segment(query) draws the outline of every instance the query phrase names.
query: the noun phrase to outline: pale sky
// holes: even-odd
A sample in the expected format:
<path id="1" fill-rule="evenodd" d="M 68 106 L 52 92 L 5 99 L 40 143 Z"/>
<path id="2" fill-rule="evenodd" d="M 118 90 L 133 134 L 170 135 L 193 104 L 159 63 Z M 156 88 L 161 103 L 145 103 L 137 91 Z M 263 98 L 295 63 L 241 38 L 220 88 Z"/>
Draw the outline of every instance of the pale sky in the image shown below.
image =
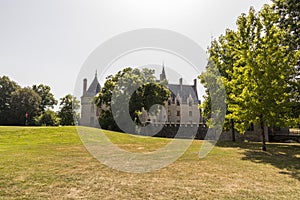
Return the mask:
<path id="1" fill-rule="evenodd" d="M 243 12 L 247 12 L 252 5 L 257 11 L 266 3 L 270 3 L 270 0 L 0 0 L 0 76 L 7 75 L 22 86 L 30 86 L 41 83 L 49 85 L 57 100 L 68 93 L 73 93 L 77 77 L 83 64 L 91 52 L 104 42 L 114 36 L 124 32 L 142 28 L 156 28 L 172 30 L 184 35 L 195 41 L 205 50 L 209 44 L 212 36 L 217 37 L 224 32 L 226 28 L 234 29 L 237 17 Z M 89 82 L 93 79 L 95 72 L 91 71 L 88 78 Z M 152 64 L 162 64 L 160 58 Z M 100 80 L 101 85 L 105 80 Z"/>

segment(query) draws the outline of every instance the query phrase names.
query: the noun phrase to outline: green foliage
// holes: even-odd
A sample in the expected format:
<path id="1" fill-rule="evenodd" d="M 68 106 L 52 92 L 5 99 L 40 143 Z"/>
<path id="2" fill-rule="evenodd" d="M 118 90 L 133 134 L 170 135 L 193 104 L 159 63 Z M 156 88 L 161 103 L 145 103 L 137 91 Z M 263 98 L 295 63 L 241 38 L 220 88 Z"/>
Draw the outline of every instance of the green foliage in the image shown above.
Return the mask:
<path id="1" fill-rule="evenodd" d="M 120 103 L 114 103 L 115 108 L 119 111 L 123 111 L 124 102 L 129 102 L 129 113 L 132 118 L 132 120 L 139 124 L 140 123 L 139 118 L 142 108 L 148 111 L 152 105 L 157 104 L 163 104 L 169 98 L 170 92 L 162 85 L 157 83 L 154 74 L 154 70 L 146 69 L 138 70 L 140 69 L 125 68 L 117 73 L 116 75 L 107 77 L 107 79 L 103 87 L 100 92 L 95 98 L 96 105 L 100 108 L 100 113 L 99 122 L 101 127 L 105 129 L 115 130 L 119 130 L 111 111 L 111 101 L 114 93 L 116 98 L 115 101 Z M 122 117 L 122 113 L 118 113 L 116 118 Z"/>
<path id="2" fill-rule="evenodd" d="M 58 104 L 53 95 L 50 91 L 50 87 L 42 84 L 38 85 L 34 85 L 31 90 L 31 88 L 22 88 L 15 82 L 10 80 L 7 76 L 2 76 L 4 77 L 0 77 L 0 124 L 5 125 L 37 125 L 36 120 L 38 116 L 45 112 L 46 107 L 53 108 L 53 104 L 54 105 Z M 26 113 L 28 114 L 28 118 L 26 120 Z"/>
<path id="3" fill-rule="evenodd" d="M 202 83 L 206 89 L 207 94 L 208 94 L 205 98 L 205 100 L 202 105 L 203 113 L 207 125 L 208 125 L 215 128 L 222 129 L 223 127 L 223 119 L 220 119 L 220 116 L 225 115 L 226 109 L 225 105 L 224 100 L 226 101 L 226 94 L 222 79 L 222 77 L 218 70 L 217 66 L 213 63 L 215 62 L 210 61 L 206 69 L 206 72 L 201 74 L 199 77 Z"/>
<path id="4" fill-rule="evenodd" d="M 51 88 L 50 87 L 46 85 L 41 84 L 39 85 L 33 85 L 32 88 L 41 98 L 40 111 L 42 114 L 48 108 L 52 108 L 57 104 L 57 100 L 55 99 L 53 94 L 50 92 Z"/>
<path id="5" fill-rule="evenodd" d="M 47 110 L 35 119 L 37 125 L 54 126 L 58 126 L 60 124 L 60 120 L 56 112 L 53 111 L 48 109 L 49 110 Z"/>
<path id="6" fill-rule="evenodd" d="M 146 111 L 150 111 L 151 106 L 155 105 L 156 104 L 164 104 L 164 102 L 168 99 L 170 95 L 170 91 L 160 84 L 156 83 L 146 83 L 135 91 L 131 97 L 130 102 L 129 109 L 130 107 L 130 113 L 135 122 L 139 124 L 141 123 L 139 119 L 139 115 L 141 114 L 141 110 L 143 107 Z M 151 114 L 156 115 L 159 110 L 157 109 L 153 109 Z"/>
<path id="7" fill-rule="evenodd" d="M 226 88 L 228 112 L 226 116 L 227 124 L 231 124 L 241 133 L 245 132 L 251 123 L 260 124 L 262 128 L 265 125 L 286 125 L 290 121 L 292 100 L 295 94 L 291 92 L 291 77 L 295 76 L 296 72 L 294 67 L 299 59 L 299 52 L 295 51 L 288 51 L 289 47 L 285 45 L 286 35 L 286 31 L 275 25 L 279 18 L 270 6 L 265 5 L 263 9 L 257 14 L 252 7 L 247 15 L 243 14 L 237 19 L 237 31 L 227 30 L 225 35 L 212 42 L 211 48 L 209 49 L 210 59 L 222 75 L 222 79 Z"/>
<path id="8" fill-rule="evenodd" d="M 41 102 L 41 97 L 34 91 L 30 88 L 28 87 L 26 88 L 20 88 L 13 92 L 12 91 L 11 98 L 11 111 L 9 117 L 11 117 L 10 122 L 11 125 L 33 125 L 36 123 L 35 122 L 34 118 L 38 115 L 39 111 L 39 106 Z M 26 117 L 26 112 L 28 115 L 27 120 Z"/>
<path id="9" fill-rule="evenodd" d="M 78 121 L 79 117 L 77 110 L 79 109 L 79 101 L 73 96 L 69 94 L 66 95 L 66 96 L 60 99 L 61 100 L 60 105 L 60 110 L 58 113 L 59 118 L 61 119 L 60 124 L 63 125 L 76 125 Z"/>
<path id="10" fill-rule="evenodd" d="M 279 16 L 278 20 L 278 24 L 282 29 L 286 30 L 286 36 L 285 43 L 288 47 L 288 51 L 294 51 L 300 49 L 300 0 L 272 0 L 274 4 L 273 8 Z M 300 127 L 300 69 L 300 61 L 298 58 L 298 63 L 294 70 L 296 71 L 295 75 L 291 76 L 291 80 L 289 84 L 291 85 L 291 93 L 294 94 L 293 101 L 291 107 L 293 111 L 291 113 L 292 121 Z"/>
<path id="11" fill-rule="evenodd" d="M 257 15 L 252 8 L 249 12 L 248 16 L 241 16 L 237 21 L 238 29 L 236 33 L 236 37 L 239 42 L 232 52 L 238 59 L 234 64 L 232 71 L 228 70 L 228 75 L 232 78 L 225 81 L 226 85 L 230 92 L 228 97 L 232 103 L 228 105 L 228 110 L 233 113 L 229 117 L 235 120 L 242 119 L 243 122 L 236 124 L 236 129 L 242 132 L 247 129 L 251 122 L 255 124 L 263 122 L 269 125 L 283 125 L 288 121 L 291 95 L 289 92 L 289 87 L 288 83 L 294 72 L 294 68 L 300 53 L 291 52 L 287 53 L 287 46 L 284 46 L 285 35 L 285 31 L 281 29 L 274 24 L 277 20 L 277 16 L 269 6 L 265 6 Z"/>
<path id="12" fill-rule="evenodd" d="M 293 50 L 300 49 L 300 1 L 298 0 L 272 0 L 274 4 L 273 7 L 275 11 L 279 16 L 278 22 L 279 26 L 285 30 L 286 30 L 287 36 L 285 41 L 288 46 L 289 46 L 289 50 Z"/>
<path id="13" fill-rule="evenodd" d="M 9 79 L 9 77 L 5 76 L 1 77 L 0 78 L 0 124 L 5 125 L 11 124 L 12 123 L 11 110 L 11 99 L 12 93 L 18 89 L 20 89 L 20 86 L 15 82 Z"/>

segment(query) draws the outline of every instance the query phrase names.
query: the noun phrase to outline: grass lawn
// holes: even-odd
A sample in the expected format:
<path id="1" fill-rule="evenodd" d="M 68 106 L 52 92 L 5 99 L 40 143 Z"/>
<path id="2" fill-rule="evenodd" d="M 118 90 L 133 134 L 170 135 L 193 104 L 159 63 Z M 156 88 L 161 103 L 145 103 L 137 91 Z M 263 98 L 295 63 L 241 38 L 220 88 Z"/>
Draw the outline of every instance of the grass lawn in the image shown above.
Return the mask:
<path id="1" fill-rule="evenodd" d="M 242 143 L 220 142 L 206 158 L 200 160 L 197 153 L 203 141 L 194 141 L 186 153 L 174 163 L 160 170 L 148 173 L 140 174 L 127 173 L 114 170 L 102 164 L 90 155 L 82 144 L 75 127 L 0 127 L 0 199 L 88 199 L 300 199 L 300 144 L 291 144 L 273 143 L 267 145 L 268 152 L 260 151 L 261 143 Z M 167 144 L 171 139 L 149 138 L 139 137 L 107 131 L 106 135 L 122 148 L 131 151 L 152 151 Z"/>

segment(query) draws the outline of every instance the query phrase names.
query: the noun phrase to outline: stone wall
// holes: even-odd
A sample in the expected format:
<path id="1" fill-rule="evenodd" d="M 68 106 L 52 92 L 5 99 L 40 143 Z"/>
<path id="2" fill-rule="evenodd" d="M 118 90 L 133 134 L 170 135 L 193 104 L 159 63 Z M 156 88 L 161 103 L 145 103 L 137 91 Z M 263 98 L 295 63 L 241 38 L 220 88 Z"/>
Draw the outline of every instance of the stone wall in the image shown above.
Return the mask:
<path id="1" fill-rule="evenodd" d="M 160 137 L 175 138 L 173 137 L 180 138 L 193 138 L 195 133 L 195 139 L 197 139 L 204 140 L 207 133 L 208 128 L 202 125 L 191 124 L 179 125 L 173 124 L 161 125 L 158 124 L 154 125 L 149 125 L 149 129 L 148 127 L 149 132 L 147 133 L 142 133 L 141 135 Z M 262 141 L 261 131 L 259 127 L 254 127 L 254 130 L 248 131 L 247 131 L 243 134 L 235 133 L 235 140 L 238 141 L 258 141 L 256 142 Z M 221 141 L 232 141 L 232 132 L 230 131 L 225 131 L 227 132 L 222 132 L 219 139 Z M 265 133 L 266 141 L 268 141 L 269 140 L 268 135 L 268 130 L 266 126 L 265 128 Z M 153 133 L 157 132 L 157 130 L 161 130 L 158 133 L 153 135 Z"/>

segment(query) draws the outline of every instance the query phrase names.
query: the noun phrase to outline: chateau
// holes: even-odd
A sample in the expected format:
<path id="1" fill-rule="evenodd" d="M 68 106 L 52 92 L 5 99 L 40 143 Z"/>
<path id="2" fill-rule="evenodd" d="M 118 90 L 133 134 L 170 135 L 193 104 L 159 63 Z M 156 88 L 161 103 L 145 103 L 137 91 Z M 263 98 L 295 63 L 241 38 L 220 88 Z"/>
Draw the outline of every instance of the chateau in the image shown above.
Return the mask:
<path id="1" fill-rule="evenodd" d="M 199 102 L 197 91 L 197 79 L 195 79 L 193 85 L 184 85 L 181 77 L 178 84 L 168 84 L 167 86 L 171 93 L 170 98 L 166 101 L 164 106 L 165 112 L 161 111 L 157 117 L 153 117 L 149 116 L 145 110 L 142 110 L 142 114 L 141 117 L 142 121 L 153 124 L 175 124 L 173 125 L 192 124 L 199 125 L 200 122 L 202 122 L 201 115 L 201 111 L 199 108 L 200 100 Z M 83 79 L 83 93 L 81 99 L 81 114 L 80 125 L 87 126 L 95 127 L 99 127 L 98 118 L 99 113 L 95 104 L 94 103 L 94 98 L 101 88 L 96 73 L 94 79 L 87 90 L 87 79 Z M 160 78 L 157 82 L 167 81 L 165 70 L 163 65 L 162 73 L 160 74 Z"/>

